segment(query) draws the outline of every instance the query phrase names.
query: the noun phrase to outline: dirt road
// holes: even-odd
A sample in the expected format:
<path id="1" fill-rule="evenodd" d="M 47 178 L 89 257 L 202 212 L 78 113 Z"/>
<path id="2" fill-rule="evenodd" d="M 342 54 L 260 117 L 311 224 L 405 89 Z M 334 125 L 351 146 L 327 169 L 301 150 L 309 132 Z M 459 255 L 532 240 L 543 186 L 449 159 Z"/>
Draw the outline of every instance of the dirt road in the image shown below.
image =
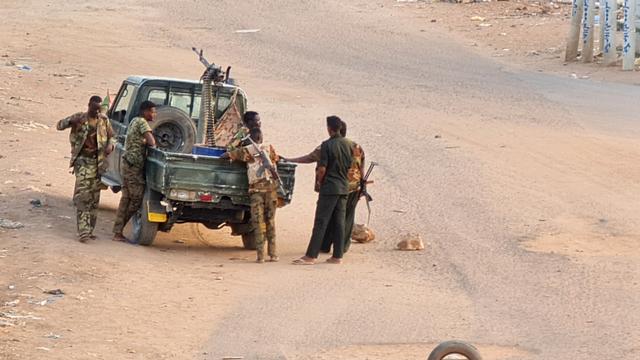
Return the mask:
<path id="1" fill-rule="evenodd" d="M 14 63 L 0 68 L 0 217 L 25 223 L 21 230 L 0 230 L 0 312 L 14 317 L 0 317 L 0 354 L 3 359 L 218 359 L 233 355 L 249 359 L 424 359 L 437 342 L 457 337 L 478 345 L 486 359 L 554 359 L 599 358 L 636 359 L 640 354 L 640 271 L 639 164 L 638 86 L 575 79 L 510 67 L 441 28 L 424 26 L 424 14 L 389 1 L 216 1 L 111 1 L 107 5 L 94 1 L 8 1 L 0 5 L 0 60 Z M 117 196 L 104 192 L 97 241 L 86 246 L 74 241 L 73 210 L 69 202 L 74 178 L 67 172 L 67 137 L 52 127 L 59 118 L 82 109 L 89 95 L 117 89 L 121 80 L 132 73 L 194 78 L 202 72 L 189 47 L 202 46 L 217 63 L 234 65 L 233 73 L 250 96 L 250 107 L 261 112 L 266 134 L 282 155 L 294 156 L 312 150 L 325 136 L 323 118 L 336 113 L 349 122 L 349 135 L 366 149 L 368 158 L 382 163 L 375 176 L 372 226 L 379 232 L 376 243 L 352 247 L 343 266 L 294 267 L 285 261 L 303 254 L 310 233 L 314 204 L 311 167 L 299 167 L 294 203 L 278 213 L 278 234 L 282 263 L 258 265 L 227 231 L 209 232 L 187 225 L 161 237 L 153 248 L 127 246 L 109 241 Z M 414 253 L 392 251 L 400 233 L 419 232 L 427 241 L 427 251 Z M 62 288 L 66 295 L 52 298 L 41 291 Z M 34 208 L 28 201 L 38 198 L 46 205 Z M 17 70 L 22 63 L 33 68 L 30 72 Z M 235 33 L 241 29 L 261 29 L 254 33 Z"/>

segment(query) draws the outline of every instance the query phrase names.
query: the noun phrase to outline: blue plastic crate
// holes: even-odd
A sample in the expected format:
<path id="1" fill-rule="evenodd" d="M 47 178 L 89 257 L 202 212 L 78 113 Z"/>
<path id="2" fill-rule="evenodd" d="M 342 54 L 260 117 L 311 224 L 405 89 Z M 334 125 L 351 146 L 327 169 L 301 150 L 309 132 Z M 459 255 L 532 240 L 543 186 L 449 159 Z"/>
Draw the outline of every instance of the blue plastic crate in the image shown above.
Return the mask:
<path id="1" fill-rule="evenodd" d="M 197 155 L 202 155 L 206 156 L 219 157 L 226 152 L 226 148 L 214 147 L 208 147 L 200 145 L 194 145 L 192 149 L 192 154 Z"/>

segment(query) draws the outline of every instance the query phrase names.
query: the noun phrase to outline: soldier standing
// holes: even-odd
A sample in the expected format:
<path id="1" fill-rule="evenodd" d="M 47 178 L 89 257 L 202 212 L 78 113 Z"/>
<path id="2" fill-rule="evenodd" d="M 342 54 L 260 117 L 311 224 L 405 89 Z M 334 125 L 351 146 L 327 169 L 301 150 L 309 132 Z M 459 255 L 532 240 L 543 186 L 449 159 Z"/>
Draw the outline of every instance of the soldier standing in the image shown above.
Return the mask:
<path id="1" fill-rule="evenodd" d="M 113 151 L 115 144 L 114 134 L 108 118 L 100 112 L 102 100 L 99 96 L 92 96 L 89 101 L 87 112 L 80 112 L 59 121 L 56 126 L 58 130 L 64 130 L 71 127 L 69 138 L 71 145 L 71 157 L 70 164 L 76 177 L 73 200 L 77 215 L 77 229 L 79 241 L 85 243 L 90 239 L 96 238 L 93 233 L 96 223 L 101 187 L 100 177 L 107 168 L 106 157 Z"/>
<path id="2" fill-rule="evenodd" d="M 365 155 L 361 146 L 349 139 L 346 139 L 351 143 L 352 155 L 352 163 L 348 173 L 348 180 L 349 184 L 348 189 L 349 193 L 347 199 L 345 214 L 344 249 L 344 254 L 349 250 L 351 242 L 351 235 L 355 219 L 355 213 L 361 194 L 361 183 L 365 159 Z M 300 157 L 283 159 L 290 162 L 306 164 L 307 163 L 317 163 L 320 159 L 320 146 L 308 154 Z M 320 250 L 325 253 L 329 253 L 335 235 L 333 231 L 327 231 Z M 347 128 L 347 124 L 343 121 L 341 127 L 340 133 L 342 137 L 346 138 Z M 328 224 L 328 229 L 333 229 L 332 224 Z"/>
<path id="3" fill-rule="evenodd" d="M 260 263 L 264 263 L 264 240 L 266 236 L 268 244 L 268 253 L 271 262 L 275 262 L 279 261 L 276 250 L 276 240 L 275 217 L 277 205 L 277 183 L 268 170 L 267 170 L 259 151 L 264 151 L 274 167 L 278 159 L 278 157 L 273 147 L 267 144 L 263 144 L 263 138 L 262 133 L 259 127 L 254 127 L 249 131 L 251 138 L 258 146 L 259 150 L 252 145 L 245 146 L 241 148 L 223 154 L 222 158 L 229 158 L 232 160 L 242 161 L 247 163 L 247 172 L 249 183 L 249 190 L 251 205 L 251 223 L 255 233 L 257 256 L 256 262 Z"/>
<path id="4" fill-rule="evenodd" d="M 327 262 L 337 264 L 341 264 L 343 255 L 347 194 L 348 196 L 348 174 L 352 161 L 351 143 L 339 134 L 343 124 L 338 116 L 328 116 L 327 121 L 327 128 L 330 138 L 321 144 L 320 157 L 316 171 L 316 188 L 319 192 L 312 235 L 305 255 L 292 263 L 299 265 L 314 265 L 318 256 L 322 243 L 328 232 L 334 234 L 333 240 L 333 256 Z"/>
<path id="5" fill-rule="evenodd" d="M 125 241 L 130 242 L 123 234 L 123 230 L 127 223 L 131 218 L 140 208 L 143 199 L 145 188 L 145 178 L 144 167 L 146 159 L 147 147 L 155 147 L 156 145 L 149 122 L 155 120 L 157 114 L 156 109 L 156 105 L 150 101 L 144 101 L 140 107 L 140 116 L 133 119 L 129 125 L 125 142 L 125 152 L 122 158 L 121 168 L 122 180 L 123 184 L 122 189 L 122 196 L 120 200 L 113 229 L 114 236 L 113 241 Z"/>

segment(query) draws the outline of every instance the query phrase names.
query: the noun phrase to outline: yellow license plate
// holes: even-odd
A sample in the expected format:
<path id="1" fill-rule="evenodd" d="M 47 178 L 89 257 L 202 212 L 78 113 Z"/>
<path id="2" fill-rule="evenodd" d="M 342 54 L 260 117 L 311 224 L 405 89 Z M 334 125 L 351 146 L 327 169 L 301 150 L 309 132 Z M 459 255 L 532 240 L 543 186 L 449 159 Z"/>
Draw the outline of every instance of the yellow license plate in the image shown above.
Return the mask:
<path id="1" fill-rule="evenodd" d="M 164 213 L 157 213 L 149 212 L 148 215 L 148 221 L 150 222 L 159 223 L 166 222 L 167 220 L 167 215 Z"/>

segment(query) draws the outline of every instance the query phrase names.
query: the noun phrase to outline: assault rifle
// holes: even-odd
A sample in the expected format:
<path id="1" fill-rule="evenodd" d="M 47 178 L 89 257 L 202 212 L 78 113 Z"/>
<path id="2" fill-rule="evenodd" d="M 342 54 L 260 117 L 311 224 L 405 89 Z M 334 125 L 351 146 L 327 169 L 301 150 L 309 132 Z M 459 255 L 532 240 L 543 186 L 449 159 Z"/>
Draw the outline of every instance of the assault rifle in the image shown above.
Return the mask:
<path id="1" fill-rule="evenodd" d="M 269 157 L 264 150 L 260 148 L 260 146 L 249 136 L 247 136 L 242 139 L 243 142 L 249 140 L 251 144 L 254 148 L 260 157 L 263 163 L 263 171 L 268 170 L 272 177 L 276 180 L 278 187 L 279 191 L 284 195 L 286 195 L 281 179 L 278 173 L 276 168 Z"/>
<path id="2" fill-rule="evenodd" d="M 367 185 L 373 183 L 373 181 L 370 181 L 369 178 L 375 166 L 379 164 L 376 162 L 371 162 L 369 167 L 366 173 L 361 180 L 360 188 L 359 197 L 364 196 L 365 198 L 368 211 L 367 225 L 369 224 L 371 213 L 370 202 L 374 200 L 367 190 Z"/>

